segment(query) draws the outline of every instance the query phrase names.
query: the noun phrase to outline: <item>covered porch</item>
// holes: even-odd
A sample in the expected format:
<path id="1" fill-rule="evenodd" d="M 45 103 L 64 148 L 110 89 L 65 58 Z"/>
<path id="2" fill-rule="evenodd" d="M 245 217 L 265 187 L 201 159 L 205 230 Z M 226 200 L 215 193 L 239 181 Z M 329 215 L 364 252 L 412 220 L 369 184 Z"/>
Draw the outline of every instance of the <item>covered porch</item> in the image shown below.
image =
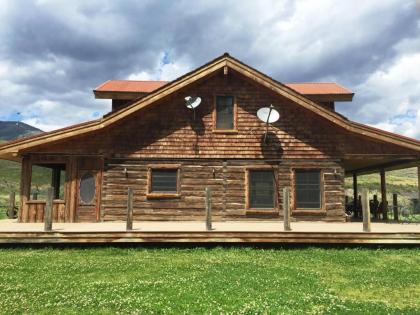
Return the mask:
<path id="1" fill-rule="evenodd" d="M 351 179 L 351 195 L 346 188 L 345 204 L 346 212 L 350 219 L 354 221 L 362 220 L 361 186 L 369 188 L 367 184 L 361 184 L 359 180 L 361 176 L 376 174 L 379 180 L 378 189 L 370 192 L 369 197 L 370 212 L 372 216 L 372 220 L 379 221 L 385 221 L 392 220 L 397 222 L 407 220 L 408 217 L 411 220 L 420 222 L 420 160 L 417 156 L 391 155 L 384 154 L 380 156 L 358 155 L 348 157 L 344 160 L 345 172 L 345 176 L 347 180 Z M 405 196 L 405 205 L 401 203 L 402 196 L 399 189 L 395 189 L 396 185 L 392 185 L 394 189 L 387 189 L 390 185 L 387 175 L 394 171 L 407 169 L 418 180 L 412 179 L 416 187 L 409 197 Z M 406 202 L 409 198 L 409 203 Z"/>

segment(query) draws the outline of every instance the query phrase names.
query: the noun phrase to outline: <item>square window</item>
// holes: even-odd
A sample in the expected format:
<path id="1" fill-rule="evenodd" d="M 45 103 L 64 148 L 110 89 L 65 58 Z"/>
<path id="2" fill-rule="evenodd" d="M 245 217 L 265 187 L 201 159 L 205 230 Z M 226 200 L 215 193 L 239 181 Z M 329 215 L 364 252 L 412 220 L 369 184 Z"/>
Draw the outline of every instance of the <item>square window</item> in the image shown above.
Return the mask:
<path id="1" fill-rule="evenodd" d="M 153 193 L 177 193 L 178 189 L 178 169 L 151 169 L 151 183 L 150 192 Z"/>
<path id="2" fill-rule="evenodd" d="M 320 180 L 321 178 L 319 170 L 295 170 L 295 187 L 296 209 L 321 209 L 321 185 Z"/>
<path id="3" fill-rule="evenodd" d="M 275 181 L 274 172 L 271 170 L 250 170 L 249 173 L 248 185 L 249 199 L 249 208 L 253 208 L 272 209 L 275 207 Z"/>

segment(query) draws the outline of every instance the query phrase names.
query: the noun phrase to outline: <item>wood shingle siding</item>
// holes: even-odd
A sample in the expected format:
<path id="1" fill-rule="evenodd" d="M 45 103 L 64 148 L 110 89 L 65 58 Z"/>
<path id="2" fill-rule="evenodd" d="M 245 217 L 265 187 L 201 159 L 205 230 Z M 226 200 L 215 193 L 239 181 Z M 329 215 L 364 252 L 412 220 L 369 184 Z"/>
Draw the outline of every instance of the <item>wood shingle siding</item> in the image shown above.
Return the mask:
<path id="1" fill-rule="evenodd" d="M 388 154 L 413 153 L 413 151 L 377 141 L 364 139 L 360 142 L 360 137 L 341 128 L 307 110 L 297 107 L 293 102 L 266 89 L 241 78 L 239 74 L 230 72 L 228 82 L 224 80 L 222 72 L 202 82 L 193 84 L 187 89 L 137 113 L 104 130 L 40 148 L 37 152 L 50 152 L 80 154 L 103 154 L 110 157 L 149 158 L 214 158 L 317 159 L 341 158 L 347 154 L 363 151 L 369 146 L 369 154 Z M 238 107 L 237 133 L 229 134 L 213 133 L 213 99 L 216 94 L 231 94 L 235 96 Z M 267 144 L 261 143 L 266 127 L 256 116 L 256 112 L 260 107 L 272 104 L 280 113 L 281 119 L 270 127 Z M 183 104 L 186 95 L 200 95 L 203 103 L 196 109 L 196 119 L 194 122 L 192 112 Z"/>

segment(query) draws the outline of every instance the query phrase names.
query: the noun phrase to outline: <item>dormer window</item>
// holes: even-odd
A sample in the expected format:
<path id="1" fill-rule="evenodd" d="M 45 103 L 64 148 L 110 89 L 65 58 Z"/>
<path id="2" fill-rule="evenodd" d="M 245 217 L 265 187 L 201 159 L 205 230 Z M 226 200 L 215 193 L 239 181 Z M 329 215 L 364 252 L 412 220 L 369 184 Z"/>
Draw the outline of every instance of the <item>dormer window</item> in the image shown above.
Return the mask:
<path id="1" fill-rule="evenodd" d="M 232 96 L 220 95 L 215 97 L 214 120 L 214 131 L 217 132 L 236 132 L 236 109 L 235 98 Z"/>

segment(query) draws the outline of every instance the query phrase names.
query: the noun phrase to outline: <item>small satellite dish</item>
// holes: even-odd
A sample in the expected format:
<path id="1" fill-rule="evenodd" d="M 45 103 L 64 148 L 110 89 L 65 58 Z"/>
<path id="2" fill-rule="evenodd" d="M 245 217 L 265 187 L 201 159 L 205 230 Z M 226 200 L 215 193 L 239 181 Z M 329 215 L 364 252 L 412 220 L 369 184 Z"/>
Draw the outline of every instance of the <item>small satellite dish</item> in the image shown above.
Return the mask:
<path id="1" fill-rule="evenodd" d="M 270 123 L 273 123 L 278 121 L 280 117 L 280 116 L 279 112 L 275 109 L 274 109 L 273 105 L 268 106 L 270 107 L 266 107 L 260 108 L 257 112 L 257 117 L 266 124 L 266 131 L 264 137 L 264 144 L 266 141 L 266 139 L 268 131 L 268 127 Z"/>
<path id="2" fill-rule="evenodd" d="M 187 108 L 194 109 L 199 106 L 201 102 L 201 98 L 199 97 L 194 97 L 189 96 L 185 97 L 185 99 Z"/>
<path id="3" fill-rule="evenodd" d="M 187 108 L 188 108 L 193 110 L 194 119 L 195 121 L 195 108 L 199 106 L 201 102 L 201 98 L 200 97 L 196 97 L 189 96 L 185 97 L 185 99 Z"/>

